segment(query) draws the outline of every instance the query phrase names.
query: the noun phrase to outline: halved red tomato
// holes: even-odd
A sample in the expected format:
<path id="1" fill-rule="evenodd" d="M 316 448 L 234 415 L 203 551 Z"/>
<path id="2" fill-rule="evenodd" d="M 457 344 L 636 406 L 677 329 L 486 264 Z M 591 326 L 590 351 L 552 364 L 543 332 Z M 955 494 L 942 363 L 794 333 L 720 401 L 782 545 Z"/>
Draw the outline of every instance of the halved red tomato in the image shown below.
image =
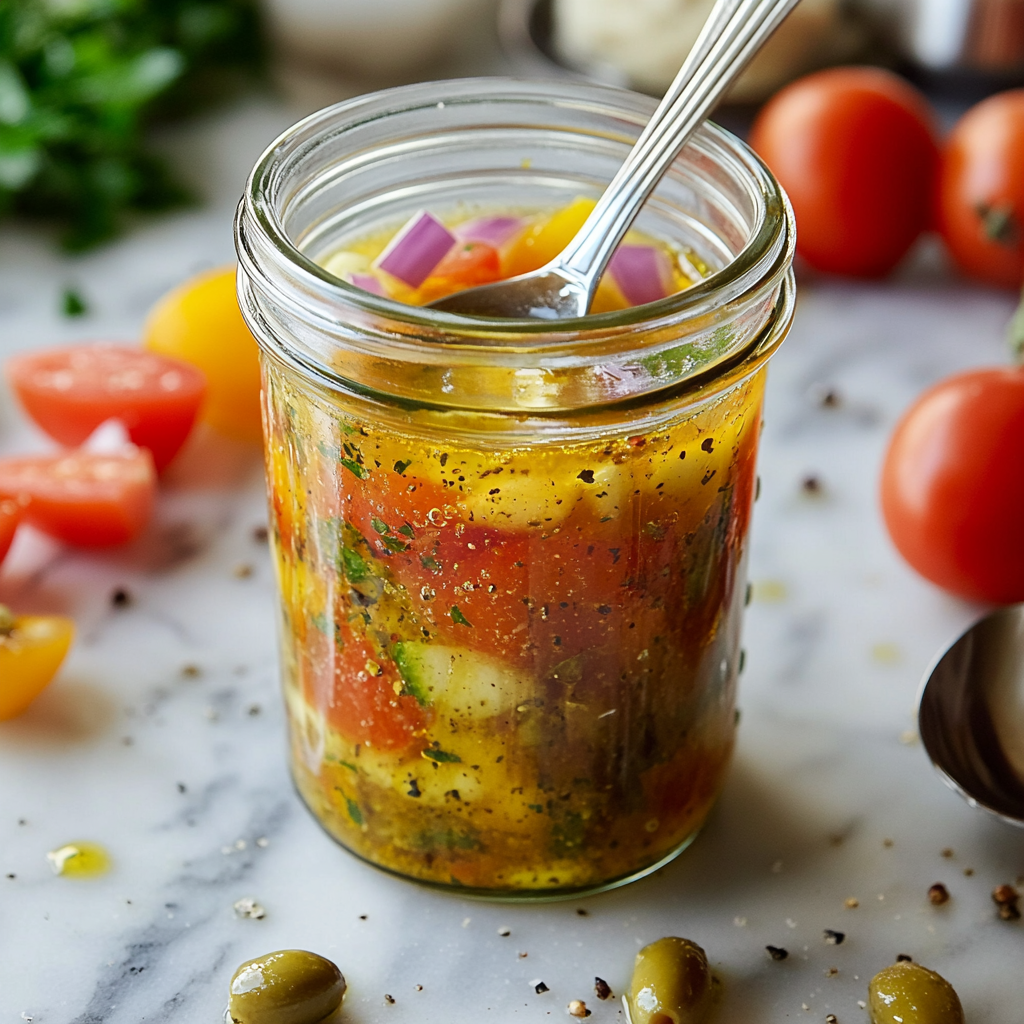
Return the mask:
<path id="1" fill-rule="evenodd" d="M 67 543 L 87 547 L 102 547 L 124 543 L 140 535 L 151 515 L 155 496 L 156 478 L 152 457 L 147 450 L 133 446 L 118 454 L 97 454 L 78 451 L 55 456 L 0 459 L 0 495 L 28 500 L 24 518 L 35 527 Z"/>
<path id="2" fill-rule="evenodd" d="M 174 457 L 190 433 L 206 392 L 205 375 L 194 366 L 162 355 L 122 345 L 95 343 L 20 355 L 9 360 L 5 369 L 12 387 L 28 415 L 49 435 L 65 446 L 78 446 L 104 421 L 115 418 L 123 422 L 133 443 L 151 451 L 156 469 L 161 471 Z"/>
<path id="3" fill-rule="evenodd" d="M 323 711 L 330 724 L 348 740 L 382 750 L 403 750 L 422 734 L 427 724 L 428 711 L 420 706 L 415 697 L 401 693 L 403 682 L 397 667 L 389 657 L 377 652 L 367 637 L 346 623 L 334 624 L 334 637 L 329 637 L 318 631 L 307 636 L 301 671 L 307 698 Z"/>
<path id="4" fill-rule="evenodd" d="M 25 502 L 17 499 L 9 498 L 0 498 L 0 563 L 2 563 L 12 542 L 17 527 L 23 516 Z"/>

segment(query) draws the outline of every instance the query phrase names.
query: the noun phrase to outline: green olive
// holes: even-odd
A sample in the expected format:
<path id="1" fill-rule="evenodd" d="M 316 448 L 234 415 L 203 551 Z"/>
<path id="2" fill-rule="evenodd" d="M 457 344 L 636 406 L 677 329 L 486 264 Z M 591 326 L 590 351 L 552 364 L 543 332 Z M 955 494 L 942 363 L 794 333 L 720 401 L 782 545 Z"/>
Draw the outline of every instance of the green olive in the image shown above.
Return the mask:
<path id="1" fill-rule="evenodd" d="M 953 987 L 940 975 L 918 964 L 904 961 L 886 968 L 875 975 L 869 986 L 870 1013 L 873 1024 L 964 1024 L 964 1016 L 960 1001 Z"/>
<path id="2" fill-rule="evenodd" d="M 637 954 L 630 987 L 629 1006 L 632 1024 L 701 1024 L 711 1005 L 712 980 L 705 953 L 697 944 L 683 938 L 666 937 L 646 946 Z"/>
<path id="3" fill-rule="evenodd" d="M 299 950 L 282 950 L 244 962 L 234 974 L 230 986 L 229 1014 L 234 1024 L 320 1024 L 339 1008 L 346 990 L 346 982 L 338 967 L 331 961 L 311 952 Z"/>

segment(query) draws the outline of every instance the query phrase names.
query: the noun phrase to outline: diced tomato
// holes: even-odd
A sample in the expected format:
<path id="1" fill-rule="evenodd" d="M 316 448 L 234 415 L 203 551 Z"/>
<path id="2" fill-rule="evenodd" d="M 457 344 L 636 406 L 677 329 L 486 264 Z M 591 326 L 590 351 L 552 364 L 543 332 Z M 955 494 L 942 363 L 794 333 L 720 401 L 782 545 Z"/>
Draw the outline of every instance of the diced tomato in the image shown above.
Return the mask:
<path id="1" fill-rule="evenodd" d="M 132 442 L 151 451 L 158 472 L 168 464 L 181 447 L 191 431 L 207 388 L 203 372 L 185 362 L 132 347 L 103 344 L 77 346 L 15 356 L 7 362 L 6 370 L 9 381 L 26 412 L 47 434 L 66 446 L 79 446 L 104 420 L 117 419 L 124 423 Z"/>
<path id="2" fill-rule="evenodd" d="M 497 281 L 501 278 L 500 258 L 496 248 L 482 242 L 460 242 L 444 257 L 418 291 L 416 299 L 417 303 L 427 303 L 444 296 L 461 290 Z"/>
<path id="3" fill-rule="evenodd" d="M 139 535 L 150 518 L 155 497 L 156 479 L 152 458 L 148 450 L 132 447 L 119 454 L 96 454 L 78 451 L 60 455 L 0 460 L 0 495 L 27 499 L 25 520 L 43 531 L 67 543 L 87 547 L 102 547 L 125 543 Z"/>
<path id="4" fill-rule="evenodd" d="M 9 549 L 18 525 L 23 517 L 25 502 L 10 498 L 0 498 L 0 563 L 2 563 Z"/>

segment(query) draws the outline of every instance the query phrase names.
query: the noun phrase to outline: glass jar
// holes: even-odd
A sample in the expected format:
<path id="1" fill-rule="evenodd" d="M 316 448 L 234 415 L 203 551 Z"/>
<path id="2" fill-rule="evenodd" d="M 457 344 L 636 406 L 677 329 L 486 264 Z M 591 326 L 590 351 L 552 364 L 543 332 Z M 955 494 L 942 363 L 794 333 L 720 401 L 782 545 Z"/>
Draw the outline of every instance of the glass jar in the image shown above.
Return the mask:
<path id="1" fill-rule="evenodd" d="M 702 129 L 646 204 L 636 226 L 684 251 L 705 276 L 684 292 L 642 307 L 559 322 L 478 320 L 405 305 L 348 286 L 319 265 L 346 240 L 400 225 L 419 208 L 442 215 L 552 208 L 601 192 L 652 112 L 652 102 L 636 94 L 585 85 L 485 79 L 422 84 L 358 98 L 312 115 L 278 138 L 254 168 L 237 216 L 240 302 L 262 351 L 267 470 L 280 596 L 281 648 L 294 777 L 302 798 L 330 834 L 359 857 L 396 874 L 466 894 L 502 898 L 556 897 L 611 887 L 655 870 L 693 841 L 721 787 L 733 746 L 745 564 L 766 363 L 789 329 L 794 306 L 792 213 L 778 184 L 745 145 L 713 125 Z"/>

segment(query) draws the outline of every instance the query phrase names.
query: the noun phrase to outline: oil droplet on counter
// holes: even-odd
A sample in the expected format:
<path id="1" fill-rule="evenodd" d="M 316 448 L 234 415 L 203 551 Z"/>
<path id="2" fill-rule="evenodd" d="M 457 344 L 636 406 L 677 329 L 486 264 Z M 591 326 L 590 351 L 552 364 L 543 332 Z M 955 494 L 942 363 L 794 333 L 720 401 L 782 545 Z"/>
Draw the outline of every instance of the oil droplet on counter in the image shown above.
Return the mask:
<path id="1" fill-rule="evenodd" d="M 73 842 L 46 853 L 46 857 L 56 875 L 83 878 L 101 876 L 111 869 L 112 863 L 109 853 L 101 845 L 90 842 Z"/>

